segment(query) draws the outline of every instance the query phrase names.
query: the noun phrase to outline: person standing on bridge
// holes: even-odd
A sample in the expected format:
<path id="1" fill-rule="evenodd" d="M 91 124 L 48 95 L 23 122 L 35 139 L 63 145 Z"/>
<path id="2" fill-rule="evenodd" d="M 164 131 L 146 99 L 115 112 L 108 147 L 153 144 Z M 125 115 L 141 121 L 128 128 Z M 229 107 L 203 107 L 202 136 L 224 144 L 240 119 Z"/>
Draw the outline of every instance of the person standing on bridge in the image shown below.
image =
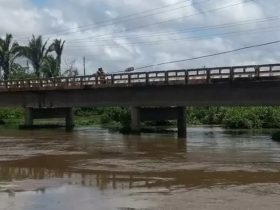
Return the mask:
<path id="1" fill-rule="evenodd" d="M 101 83 L 99 84 L 105 84 L 106 82 L 106 75 L 103 69 L 102 68 L 98 68 L 98 71 L 96 72 L 97 80 L 97 84 Z"/>

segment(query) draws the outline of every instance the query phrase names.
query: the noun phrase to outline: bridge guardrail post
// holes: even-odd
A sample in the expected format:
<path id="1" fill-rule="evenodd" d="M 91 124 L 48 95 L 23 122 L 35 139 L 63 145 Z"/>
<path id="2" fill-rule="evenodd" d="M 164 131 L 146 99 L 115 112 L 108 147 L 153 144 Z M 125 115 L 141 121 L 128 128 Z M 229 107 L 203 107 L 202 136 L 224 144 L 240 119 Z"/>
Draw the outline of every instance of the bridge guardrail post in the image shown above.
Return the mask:
<path id="1" fill-rule="evenodd" d="M 83 81 L 84 77 L 80 77 L 80 84 L 81 88 L 83 85 Z"/>
<path id="2" fill-rule="evenodd" d="M 149 83 L 149 73 L 147 72 L 145 74 L 146 78 L 145 81 L 147 86 Z"/>
<path id="3" fill-rule="evenodd" d="M 233 82 L 234 80 L 234 68 L 232 66 L 230 69 L 230 81 Z"/>
<path id="4" fill-rule="evenodd" d="M 111 77 L 111 84 L 113 87 L 114 83 L 114 74 L 112 74 Z"/>
<path id="5" fill-rule="evenodd" d="M 167 72 L 165 72 L 165 84 L 168 85 L 169 83 L 169 73 Z"/>
<path id="6" fill-rule="evenodd" d="M 131 74 L 128 74 L 128 85 L 131 85 Z"/>
<path id="7" fill-rule="evenodd" d="M 190 71 L 186 70 L 185 77 L 185 84 L 188 84 L 189 82 L 189 72 Z"/>
<path id="8" fill-rule="evenodd" d="M 209 68 L 207 71 L 206 69 L 207 79 L 207 84 L 210 84 L 211 82 L 211 71 Z"/>
<path id="9" fill-rule="evenodd" d="M 98 75 L 95 75 L 95 86 L 98 86 L 99 81 L 98 80 Z"/>
<path id="10" fill-rule="evenodd" d="M 258 80 L 260 77 L 260 68 L 261 67 L 257 66 L 255 68 L 255 75 Z"/>

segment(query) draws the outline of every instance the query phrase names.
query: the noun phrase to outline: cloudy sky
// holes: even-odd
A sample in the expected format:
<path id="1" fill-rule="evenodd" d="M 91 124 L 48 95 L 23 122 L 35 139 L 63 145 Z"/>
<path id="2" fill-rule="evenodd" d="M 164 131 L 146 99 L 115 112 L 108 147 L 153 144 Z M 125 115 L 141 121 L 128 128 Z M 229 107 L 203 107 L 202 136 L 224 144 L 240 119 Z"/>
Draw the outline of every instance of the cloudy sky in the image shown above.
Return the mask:
<path id="1" fill-rule="evenodd" d="M 58 38 L 66 40 L 66 44 L 63 59 L 63 69 L 74 60 L 82 73 L 82 57 L 86 57 L 87 74 L 95 72 L 98 67 L 102 67 L 109 72 L 116 72 L 131 66 L 138 67 L 165 62 L 200 56 L 272 41 L 280 40 L 279 32 L 280 26 L 278 14 L 280 9 L 280 0 L 274 0 L 151 0 L 11 0 L 0 0 L 0 36 L 4 36 L 7 32 L 13 34 L 15 39 L 22 44 L 26 44 L 31 35 L 43 35 L 44 40 Z M 250 64 L 278 62 L 280 55 L 280 43 L 274 45 L 246 50 L 236 53 L 192 61 L 177 63 L 145 69 L 154 70 L 180 68 L 191 68 L 195 67 Z"/>

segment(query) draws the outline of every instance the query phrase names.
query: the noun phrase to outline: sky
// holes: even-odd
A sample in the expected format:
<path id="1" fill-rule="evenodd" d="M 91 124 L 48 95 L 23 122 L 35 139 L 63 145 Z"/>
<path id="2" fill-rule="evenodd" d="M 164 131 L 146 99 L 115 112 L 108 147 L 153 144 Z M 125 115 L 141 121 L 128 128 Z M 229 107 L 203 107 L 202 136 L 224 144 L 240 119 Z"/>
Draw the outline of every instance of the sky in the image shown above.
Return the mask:
<path id="1" fill-rule="evenodd" d="M 92 74 L 100 67 L 111 73 L 121 71 L 129 67 L 140 67 L 148 65 L 206 55 L 272 41 L 280 40 L 280 27 L 279 20 L 280 0 L 274 0 L 152 0 L 24 0 L 0 0 L 0 36 L 10 33 L 14 34 L 14 39 L 24 46 L 33 34 L 37 36 L 42 35 L 49 43 L 56 38 L 66 40 L 63 57 L 62 68 L 67 69 L 73 62 L 82 73 L 82 65 L 83 57 L 86 57 L 86 74 Z M 280 44 L 272 45 L 209 58 L 171 64 L 143 69 L 143 71 L 194 68 L 218 66 L 272 63 L 279 62 L 280 54 L 279 50 Z"/>
<path id="2" fill-rule="evenodd" d="M 45 3 L 45 0 L 32 0 L 32 2 L 34 5 L 41 6 Z"/>

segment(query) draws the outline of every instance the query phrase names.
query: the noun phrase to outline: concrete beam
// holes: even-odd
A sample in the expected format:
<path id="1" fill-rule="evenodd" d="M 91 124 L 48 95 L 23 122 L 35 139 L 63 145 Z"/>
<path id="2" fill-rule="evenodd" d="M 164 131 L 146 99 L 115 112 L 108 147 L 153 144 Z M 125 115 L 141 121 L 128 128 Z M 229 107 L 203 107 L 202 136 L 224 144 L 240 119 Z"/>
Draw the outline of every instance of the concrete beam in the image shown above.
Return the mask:
<path id="1" fill-rule="evenodd" d="M 25 116 L 24 114 L 25 120 L 25 126 L 30 127 L 34 126 L 33 125 L 33 123 L 34 121 L 32 108 L 26 108 L 25 111 Z"/>
<path id="2" fill-rule="evenodd" d="M 11 106 L 31 107 L 35 108 L 72 107 L 114 106 L 131 107 L 168 107 L 191 106 L 276 106 L 280 105 L 280 81 L 240 81 L 240 82 L 187 85 L 166 85 L 158 86 L 154 85 L 146 86 L 103 88 L 80 89 L 66 90 L 40 90 L 36 91 L 0 92 L 0 107 Z"/>
<path id="3" fill-rule="evenodd" d="M 74 128 L 73 113 L 72 108 L 66 108 L 65 112 L 66 111 L 65 119 L 66 129 L 66 130 L 70 131 L 71 130 Z"/>
<path id="4" fill-rule="evenodd" d="M 44 94 L 40 92 L 31 92 L 33 93 L 23 92 L 22 94 L 26 95 L 24 102 L 26 107 L 40 107 L 42 104 L 46 107 L 77 107 L 108 106 L 139 107 L 168 107 L 191 106 L 247 106 L 280 105 L 280 81 L 272 81 L 270 82 L 248 82 L 212 84 L 184 85 L 147 86 L 137 87 L 127 87 L 105 88 L 88 89 L 74 90 L 48 91 Z M 0 107 L 2 102 L 9 99 L 13 93 L 10 93 L 9 97 L 3 97 L 5 100 L 0 101 Z M 11 105 L 19 100 L 11 100 Z M 2 103 L 8 103 L 8 101 Z"/>

